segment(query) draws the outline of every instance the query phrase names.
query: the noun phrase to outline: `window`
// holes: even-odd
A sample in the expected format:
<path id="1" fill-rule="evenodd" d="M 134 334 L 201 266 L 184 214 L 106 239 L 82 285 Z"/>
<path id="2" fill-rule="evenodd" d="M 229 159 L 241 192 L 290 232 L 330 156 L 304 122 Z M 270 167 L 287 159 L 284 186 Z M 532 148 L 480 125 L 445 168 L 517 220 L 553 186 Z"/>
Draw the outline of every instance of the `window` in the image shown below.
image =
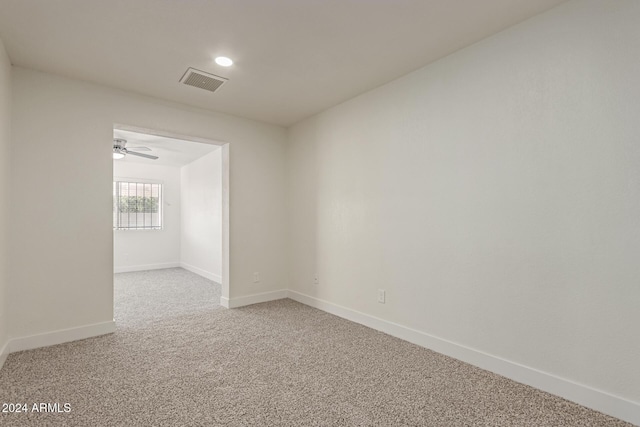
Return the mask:
<path id="1" fill-rule="evenodd" d="M 162 184 L 133 182 L 113 181 L 113 226 L 114 230 L 147 230 L 151 229 L 156 230 L 162 229 Z"/>

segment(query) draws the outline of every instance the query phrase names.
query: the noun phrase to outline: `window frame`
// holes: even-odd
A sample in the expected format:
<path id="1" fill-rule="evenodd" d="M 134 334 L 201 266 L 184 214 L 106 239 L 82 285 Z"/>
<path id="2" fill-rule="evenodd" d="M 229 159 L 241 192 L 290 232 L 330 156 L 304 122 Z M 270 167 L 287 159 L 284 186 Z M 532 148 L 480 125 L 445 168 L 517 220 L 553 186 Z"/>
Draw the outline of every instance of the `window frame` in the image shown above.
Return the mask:
<path id="1" fill-rule="evenodd" d="M 150 179 L 122 177 L 115 177 L 114 175 L 113 180 L 112 210 L 113 216 L 112 226 L 114 232 L 119 231 L 123 231 L 127 232 L 132 231 L 162 231 L 165 229 L 164 212 L 164 208 L 165 186 L 163 181 Z M 159 185 L 158 208 L 159 226 L 127 227 L 122 227 L 120 223 L 121 218 L 117 210 L 116 197 L 118 197 L 118 184 L 125 183 L 131 185 L 141 184 L 146 185 Z M 141 212 L 136 212 L 137 214 Z"/>

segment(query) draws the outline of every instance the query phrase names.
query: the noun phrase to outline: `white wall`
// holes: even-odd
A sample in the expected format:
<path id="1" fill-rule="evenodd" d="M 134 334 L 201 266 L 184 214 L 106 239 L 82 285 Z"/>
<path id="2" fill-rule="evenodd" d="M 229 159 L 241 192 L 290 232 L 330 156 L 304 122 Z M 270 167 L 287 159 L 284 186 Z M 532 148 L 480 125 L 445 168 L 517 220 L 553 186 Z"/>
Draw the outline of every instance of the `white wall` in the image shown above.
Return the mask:
<path id="1" fill-rule="evenodd" d="M 163 184 L 163 230 L 114 230 L 114 272 L 146 270 L 161 268 L 176 267 L 180 265 L 180 231 L 181 223 L 180 216 L 181 212 L 180 201 L 180 166 L 154 165 L 115 160 L 113 167 L 114 178 L 122 178 L 136 182 L 155 182 Z"/>
<path id="2" fill-rule="evenodd" d="M 12 168 L 13 178 L 21 187 L 13 197 L 11 216 L 10 293 L 11 336 L 18 337 L 107 321 L 113 318 L 113 238 L 111 209 L 112 165 L 111 152 L 113 124 L 123 124 L 180 135 L 194 136 L 229 143 L 230 181 L 230 288 L 222 290 L 231 298 L 288 287 L 286 251 L 285 190 L 285 153 L 286 131 L 282 128 L 222 114 L 208 112 L 71 79 L 13 67 L 13 147 Z M 262 283 L 254 284 L 251 277 L 254 270 L 262 273 Z M 68 208 L 77 204 L 82 201 L 82 210 Z"/>
<path id="3" fill-rule="evenodd" d="M 0 38 L 0 368 L 4 360 L 3 352 L 8 336 L 8 319 L 7 314 L 8 306 L 7 293 L 8 287 L 7 260 L 9 247 L 7 233 L 7 214 L 9 203 L 8 197 L 9 185 L 11 122 L 12 93 L 11 88 L 11 63 L 5 51 L 3 43 Z"/>
<path id="4" fill-rule="evenodd" d="M 195 272 L 217 282 L 222 282 L 222 155 L 222 150 L 218 149 L 180 168 L 181 178 L 181 195 L 182 199 L 181 210 L 181 263 L 183 267 Z"/>
<path id="5" fill-rule="evenodd" d="M 634 0 L 572 1 L 417 71 L 302 122 L 291 129 L 288 157 L 291 228 L 291 280 L 295 291 L 392 322 L 633 401 L 640 405 L 640 286 L 640 123 L 638 116 L 640 61 L 640 2 Z M 377 304 L 377 289 L 387 290 L 387 304 Z M 312 284 L 316 271 L 321 284 Z"/>

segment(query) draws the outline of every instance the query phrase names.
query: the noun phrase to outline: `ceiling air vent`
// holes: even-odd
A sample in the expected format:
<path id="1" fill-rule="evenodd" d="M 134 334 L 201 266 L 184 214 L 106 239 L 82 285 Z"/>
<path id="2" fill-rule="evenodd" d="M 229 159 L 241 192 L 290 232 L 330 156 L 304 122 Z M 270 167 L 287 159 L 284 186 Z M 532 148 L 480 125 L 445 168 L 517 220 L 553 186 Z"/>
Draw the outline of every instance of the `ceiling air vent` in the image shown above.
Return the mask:
<path id="1" fill-rule="evenodd" d="M 191 68 L 188 69 L 180 80 L 181 83 L 214 92 L 228 80 L 228 79 Z"/>

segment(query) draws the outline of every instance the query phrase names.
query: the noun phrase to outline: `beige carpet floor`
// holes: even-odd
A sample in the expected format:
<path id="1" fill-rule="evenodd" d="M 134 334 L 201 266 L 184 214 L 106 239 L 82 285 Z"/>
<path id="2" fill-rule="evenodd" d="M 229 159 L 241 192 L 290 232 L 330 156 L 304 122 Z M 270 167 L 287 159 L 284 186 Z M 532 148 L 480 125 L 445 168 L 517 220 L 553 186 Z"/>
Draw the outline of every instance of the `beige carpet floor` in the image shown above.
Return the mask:
<path id="1" fill-rule="evenodd" d="M 116 334 L 10 355 L 0 373 L 0 403 L 69 403 L 70 413 L 24 413 L 0 414 L 0 425 L 5 426 L 624 426 L 623 422 L 461 362 L 292 301 L 282 300 L 228 311 L 218 305 L 219 286 L 182 269 L 116 274 Z"/>

